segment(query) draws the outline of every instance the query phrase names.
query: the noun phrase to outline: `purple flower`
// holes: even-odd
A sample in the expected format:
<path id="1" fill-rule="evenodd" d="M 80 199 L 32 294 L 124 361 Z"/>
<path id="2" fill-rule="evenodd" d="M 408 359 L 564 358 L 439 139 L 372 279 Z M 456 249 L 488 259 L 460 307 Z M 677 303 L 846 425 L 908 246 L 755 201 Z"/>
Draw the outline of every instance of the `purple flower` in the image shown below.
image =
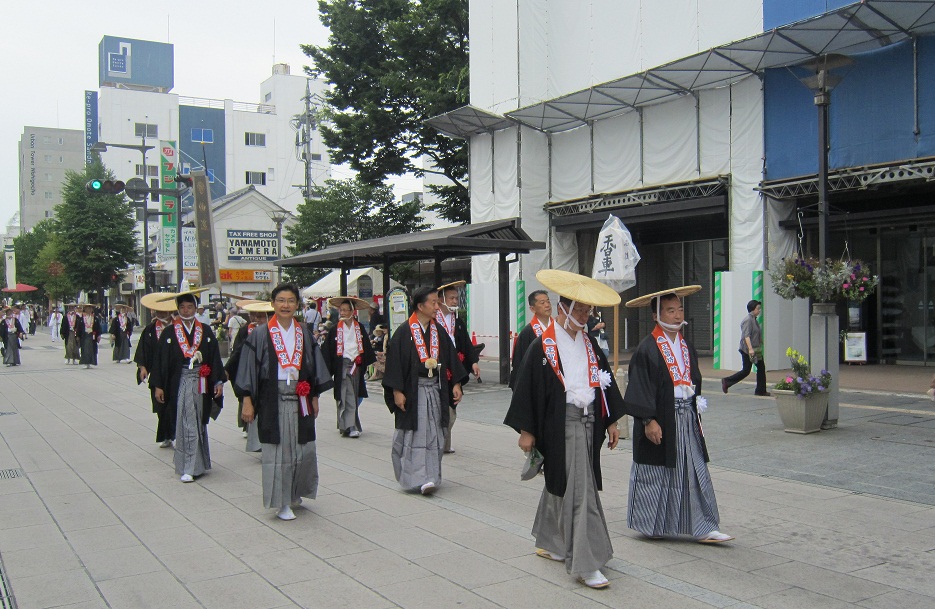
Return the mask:
<path id="1" fill-rule="evenodd" d="M 802 383 L 804 382 L 802 377 L 797 377 L 797 382 Z"/>
<path id="2" fill-rule="evenodd" d="M 802 386 L 803 392 L 803 393 L 807 393 L 811 391 L 811 386 L 807 384 L 806 384 Z"/>
<path id="3" fill-rule="evenodd" d="M 824 376 L 830 374 L 827 370 L 823 369 L 821 371 L 821 375 Z"/>
<path id="4" fill-rule="evenodd" d="M 817 387 L 817 391 L 821 392 L 825 390 L 825 389 L 822 385 L 818 385 Z"/>

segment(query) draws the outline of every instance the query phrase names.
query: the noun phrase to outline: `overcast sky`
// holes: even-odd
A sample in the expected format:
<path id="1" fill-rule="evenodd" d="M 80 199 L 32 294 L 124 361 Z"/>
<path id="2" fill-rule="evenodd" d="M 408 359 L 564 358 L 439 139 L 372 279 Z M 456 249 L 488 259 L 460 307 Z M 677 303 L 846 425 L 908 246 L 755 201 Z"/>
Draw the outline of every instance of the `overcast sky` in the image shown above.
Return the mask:
<path id="1" fill-rule="evenodd" d="M 98 89 L 98 44 L 104 35 L 173 43 L 175 63 L 175 84 L 173 92 L 181 95 L 259 103 L 259 84 L 271 74 L 272 63 L 290 63 L 292 73 L 301 75 L 308 60 L 298 46 L 305 43 L 326 44 L 328 32 L 319 21 L 316 0 L 197 0 L 190 2 L 128 2 L 124 0 L 46 0 L 40 3 L 13 0 L 3 3 L 4 36 L 0 37 L 0 70 L 6 90 L 2 120 L 0 124 L 0 163 L 4 178 L 0 196 L 0 227 L 4 227 L 18 208 L 18 143 L 26 125 L 84 130 L 83 91 Z M 397 181 L 397 194 L 421 189 L 421 182 L 411 178 Z M 352 175 L 346 168 L 333 168 L 333 177 L 340 179 Z"/>

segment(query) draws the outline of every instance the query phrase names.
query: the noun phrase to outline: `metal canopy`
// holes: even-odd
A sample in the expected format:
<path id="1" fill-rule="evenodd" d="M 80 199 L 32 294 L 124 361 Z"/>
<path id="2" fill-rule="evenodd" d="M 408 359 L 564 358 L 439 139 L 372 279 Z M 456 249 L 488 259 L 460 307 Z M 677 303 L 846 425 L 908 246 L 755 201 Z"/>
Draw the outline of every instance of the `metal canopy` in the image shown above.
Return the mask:
<path id="1" fill-rule="evenodd" d="M 424 121 L 425 124 L 448 136 L 466 139 L 472 136 L 507 128 L 515 124 L 515 122 L 502 116 L 468 105 L 431 118 Z"/>
<path id="2" fill-rule="evenodd" d="M 894 186 L 915 182 L 930 182 L 935 180 L 935 157 L 840 169 L 829 172 L 828 183 L 830 192 L 842 192 L 879 189 L 885 185 Z M 808 176 L 761 182 L 760 186 L 754 189 L 773 199 L 786 200 L 813 197 L 817 194 L 817 175 Z"/>
<path id="3" fill-rule="evenodd" d="M 671 100 L 698 90 L 726 86 L 767 69 L 797 65 L 830 53 L 849 55 L 881 48 L 913 37 L 935 33 L 935 0 L 864 0 L 809 19 L 783 26 L 747 39 L 733 42 L 642 72 L 507 113 L 507 117 L 544 132 L 559 132 L 582 126 L 591 121 L 611 117 L 640 107 Z"/>
<path id="4" fill-rule="evenodd" d="M 273 265 L 286 267 L 353 268 L 384 265 L 387 261 L 398 262 L 431 260 L 487 254 L 528 253 L 534 250 L 545 249 L 545 243 L 533 240 L 520 226 L 518 217 L 500 220 L 433 230 L 336 245 L 317 251 L 277 261 Z"/>

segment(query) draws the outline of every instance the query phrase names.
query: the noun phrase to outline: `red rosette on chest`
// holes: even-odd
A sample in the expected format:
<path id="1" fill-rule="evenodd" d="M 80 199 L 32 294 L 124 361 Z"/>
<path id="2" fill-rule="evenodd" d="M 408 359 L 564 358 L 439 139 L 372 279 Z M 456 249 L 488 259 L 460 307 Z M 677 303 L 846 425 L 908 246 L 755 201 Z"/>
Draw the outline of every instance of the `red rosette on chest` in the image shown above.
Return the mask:
<path id="1" fill-rule="evenodd" d="M 361 355 L 359 355 L 355 358 L 354 363 L 357 367 L 358 366 L 362 365 L 363 359 Z"/>
<path id="2" fill-rule="evenodd" d="M 208 387 L 208 380 L 212 372 L 211 367 L 203 364 L 199 368 L 199 393 L 203 394 L 207 393 Z"/>
<path id="3" fill-rule="evenodd" d="M 311 388 L 309 381 L 301 381 L 296 384 L 296 395 L 302 397 L 308 396 L 310 394 Z"/>
<path id="4" fill-rule="evenodd" d="M 210 366 L 202 364 L 199 369 L 199 376 L 203 378 L 207 378 L 211 376 L 212 371 Z"/>

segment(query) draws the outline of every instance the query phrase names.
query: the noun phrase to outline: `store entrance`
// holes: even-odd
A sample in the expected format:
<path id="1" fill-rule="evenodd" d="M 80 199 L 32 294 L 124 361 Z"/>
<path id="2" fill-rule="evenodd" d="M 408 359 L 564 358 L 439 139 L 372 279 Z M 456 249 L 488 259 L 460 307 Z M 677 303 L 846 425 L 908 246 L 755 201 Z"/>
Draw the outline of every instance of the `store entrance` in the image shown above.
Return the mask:
<path id="1" fill-rule="evenodd" d="M 883 360 L 891 363 L 935 365 L 935 228 L 924 229 L 889 232 L 880 242 L 881 267 L 880 298 L 881 355 Z"/>

